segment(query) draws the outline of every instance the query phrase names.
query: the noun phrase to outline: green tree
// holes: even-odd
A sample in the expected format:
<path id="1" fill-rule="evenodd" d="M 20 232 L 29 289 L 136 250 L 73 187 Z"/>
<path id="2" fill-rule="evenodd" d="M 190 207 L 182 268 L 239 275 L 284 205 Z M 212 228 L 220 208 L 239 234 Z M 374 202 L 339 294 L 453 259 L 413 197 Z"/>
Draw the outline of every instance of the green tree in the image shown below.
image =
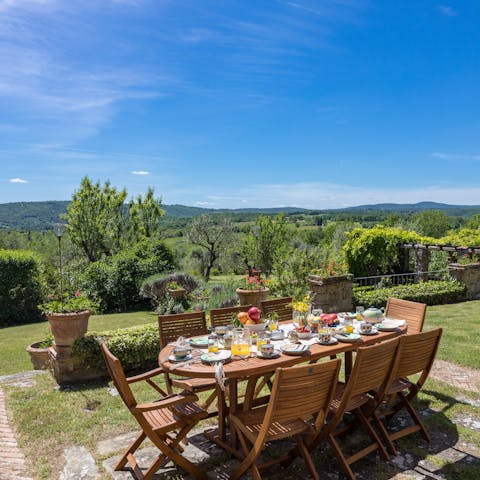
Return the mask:
<path id="1" fill-rule="evenodd" d="M 144 198 L 142 195 L 138 195 L 136 199 L 130 201 L 129 208 L 129 212 L 134 233 L 137 239 L 141 238 L 143 236 L 148 238 L 158 236 L 160 235 L 160 231 L 161 219 L 165 212 L 161 207 L 162 206 L 162 202 L 161 198 L 155 199 L 154 194 L 154 189 L 149 187 Z"/>
<path id="2" fill-rule="evenodd" d="M 79 190 L 75 191 L 65 217 L 68 223 L 68 230 L 72 243 L 80 247 L 91 263 L 105 256 L 109 256 L 120 250 L 125 238 L 123 234 L 128 227 L 128 217 L 124 203 L 127 195 L 126 189 L 118 191 L 107 181 L 102 188 L 99 182 L 93 184 L 87 176 L 82 179 Z"/>
<path id="3" fill-rule="evenodd" d="M 268 276 L 272 272 L 274 264 L 285 252 L 288 247 L 288 233 L 289 229 L 282 213 L 273 218 L 263 215 L 258 217 L 255 223 L 246 236 L 242 248 L 242 254 L 248 267 L 255 267 Z"/>
<path id="4" fill-rule="evenodd" d="M 450 224 L 450 218 L 443 212 L 439 210 L 425 210 L 425 211 L 414 214 L 411 219 L 412 228 L 420 235 L 438 238 L 444 236 L 451 227 Z"/>
<path id="5" fill-rule="evenodd" d="M 222 218 L 217 224 L 210 215 L 203 215 L 193 219 L 189 229 L 188 228 L 187 236 L 190 242 L 203 248 L 203 256 L 200 260 L 203 278 L 207 281 L 209 280 L 211 271 L 216 262 L 221 254 L 231 242 L 233 229 L 230 219 Z"/>
<path id="6" fill-rule="evenodd" d="M 471 229 L 479 229 L 480 227 L 480 214 L 475 214 L 477 215 L 473 215 L 467 222 L 465 226 L 466 228 Z"/>

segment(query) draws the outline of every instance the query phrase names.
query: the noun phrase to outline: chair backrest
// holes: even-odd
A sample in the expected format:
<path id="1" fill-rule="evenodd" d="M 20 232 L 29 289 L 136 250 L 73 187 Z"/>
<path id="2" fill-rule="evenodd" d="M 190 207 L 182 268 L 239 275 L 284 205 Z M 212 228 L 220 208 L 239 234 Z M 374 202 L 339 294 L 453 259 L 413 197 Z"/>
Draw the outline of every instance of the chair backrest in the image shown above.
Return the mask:
<path id="1" fill-rule="evenodd" d="M 406 320 L 408 327 L 408 333 L 417 333 L 422 331 L 425 318 L 427 304 L 415 302 L 394 298 L 389 298 L 387 302 L 385 313 L 386 316 Z"/>
<path id="2" fill-rule="evenodd" d="M 266 300 L 261 302 L 261 309 L 264 316 L 267 316 L 272 313 L 278 313 L 278 321 L 292 320 L 293 316 L 292 297 L 284 297 L 271 300 Z"/>
<path id="3" fill-rule="evenodd" d="M 179 336 L 190 337 L 200 335 L 204 335 L 208 333 L 204 311 L 190 313 L 161 315 L 158 317 L 160 344 L 160 349 L 164 348 L 169 343 L 178 339 Z"/>
<path id="4" fill-rule="evenodd" d="M 106 363 L 107 369 L 114 384 L 120 396 L 125 404 L 130 410 L 135 407 L 137 403 L 128 383 L 121 363 L 118 358 L 113 355 L 109 350 L 105 342 L 102 342 L 101 347 L 102 352 Z"/>
<path id="5" fill-rule="evenodd" d="M 352 398 L 356 395 L 364 394 L 374 390 L 379 397 L 383 397 L 386 389 L 393 378 L 393 370 L 399 343 L 399 337 L 394 339 L 378 343 L 372 346 L 358 348 L 354 366 L 351 373 L 345 389 L 344 396 Z M 347 401 L 344 397 L 341 402 Z"/>
<path id="6" fill-rule="evenodd" d="M 210 322 L 212 327 L 230 325 L 232 322 L 232 315 L 241 312 L 247 312 L 253 305 L 244 305 L 240 306 L 230 307 L 214 309 L 210 310 Z"/>
<path id="7" fill-rule="evenodd" d="M 422 385 L 429 373 L 436 355 L 442 334 L 442 329 L 438 328 L 430 331 L 404 335 L 400 338 L 399 347 L 399 358 L 395 373 L 395 378 L 405 377 L 419 373 L 423 374 L 420 378 L 424 377 L 421 381 Z"/>
<path id="8" fill-rule="evenodd" d="M 278 368 L 275 373 L 275 378 L 268 407 L 265 416 L 264 424 L 275 422 L 281 423 L 300 418 L 307 419 L 313 415 L 316 426 L 320 427 L 323 423 L 336 387 L 340 365 L 340 359 L 290 368 Z"/>

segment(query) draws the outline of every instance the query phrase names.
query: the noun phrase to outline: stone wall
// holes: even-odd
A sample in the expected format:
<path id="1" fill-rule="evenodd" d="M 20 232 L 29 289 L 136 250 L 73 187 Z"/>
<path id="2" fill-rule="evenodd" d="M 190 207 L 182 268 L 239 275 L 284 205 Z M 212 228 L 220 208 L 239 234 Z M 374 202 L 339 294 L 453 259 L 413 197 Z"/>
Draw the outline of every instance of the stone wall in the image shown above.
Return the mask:
<path id="1" fill-rule="evenodd" d="M 308 280 L 312 294 L 312 304 L 314 308 L 321 308 L 324 313 L 331 313 L 352 311 L 354 306 L 353 303 L 353 275 L 350 274 L 346 275 L 323 278 L 315 275 L 309 275 Z"/>
<path id="2" fill-rule="evenodd" d="M 466 300 L 471 300 L 480 299 L 480 263 L 467 264 L 465 265 L 453 263 L 448 265 L 448 269 L 451 276 L 461 282 L 465 283 L 466 287 Z"/>

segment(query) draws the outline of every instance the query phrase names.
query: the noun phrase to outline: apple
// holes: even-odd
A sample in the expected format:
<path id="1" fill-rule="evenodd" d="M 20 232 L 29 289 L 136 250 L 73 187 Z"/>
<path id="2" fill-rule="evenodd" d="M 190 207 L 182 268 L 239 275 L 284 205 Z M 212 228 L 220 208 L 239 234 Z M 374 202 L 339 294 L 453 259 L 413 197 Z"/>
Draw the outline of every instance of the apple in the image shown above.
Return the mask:
<path id="1" fill-rule="evenodd" d="M 248 315 L 250 318 L 256 322 L 258 322 L 260 319 L 261 314 L 260 310 L 256 307 L 251 307 L 248 311 Z"/>

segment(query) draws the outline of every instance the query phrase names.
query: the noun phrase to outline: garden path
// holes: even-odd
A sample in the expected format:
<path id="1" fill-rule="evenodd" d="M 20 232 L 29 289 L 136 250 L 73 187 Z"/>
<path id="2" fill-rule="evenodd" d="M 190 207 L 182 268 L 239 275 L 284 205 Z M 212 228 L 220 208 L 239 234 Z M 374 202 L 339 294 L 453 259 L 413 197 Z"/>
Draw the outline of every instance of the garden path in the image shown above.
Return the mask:
<path id="1" fill-rule="evenodd" d="M 466 390 L 480 393 L 480 370 L 460 366 L 443 360 L 437 359 L 434 363 L 433 367 L 430 373 L 430 376 L 435 379 L 446 383 L 456 388 L 460 388 Z"/>
<path id="2" fill-rule="evenodd" d="M 29 476 L 24 455 L 20 450 L 17 443 L 13 432 L 10 426 L 8 419 L 5 402 L 5 396 L 1 386 L 0 388 L 0 469 L 0 480 L 32 480 Z"/>

